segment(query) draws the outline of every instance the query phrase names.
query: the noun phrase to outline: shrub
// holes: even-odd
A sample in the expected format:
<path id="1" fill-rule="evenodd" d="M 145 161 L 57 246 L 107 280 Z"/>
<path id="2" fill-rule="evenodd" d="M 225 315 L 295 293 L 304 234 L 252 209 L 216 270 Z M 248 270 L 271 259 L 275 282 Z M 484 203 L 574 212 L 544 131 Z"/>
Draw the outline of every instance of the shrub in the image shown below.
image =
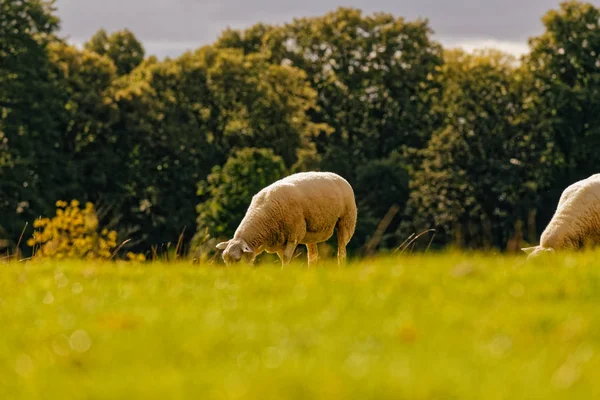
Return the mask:
<path id="1" fill-rule="evenodd" d="M 244 216 L 254 194 L 284 176 L 286 172 L 282 157 L 278 156 L 270 149 L 244 148 L 233 153 L 224 165 L 215 167 L 205 181 L 199 182 L 198 193 L 202 202 L 197 206 L 198 216 L 198 233 L 194 241 L 196 246 L 207 231 L 213 237 L 230 238 L 234 233 L 238 225 Z"/>
<path id="2" fill-rule="evenodd" d="M 72 200 L 70 204 L 64 201 L 56 201 L 57 210 L 54 218 L 40 218 L 34 222 L 35 231 L 32 237 L 26 244 L 34 248 L 34 257 L 59 258 L 110 259 L 117 246 L 117 232 L 106 229 L 99 230 L 99 221 L 93 204 L 89 202 L 82 209 L 78 200 Z M 129 259 L 139 259 L 139 256 L 127 254 Z"/>
<path id="3" fill-rule="evenodd" d="M 405 162 L 400 153 L 395 151 L 386 159 L 372 160 L 364 164 L 357 172 L 357 177 L 355 185 L 355 193 L 360 214 L 358 220 L 352 246 L 365 245 L 368 252 L 371 245 L 379 244 L 384 248 L 391 248 L 397 246 L 404 238 L 396 232 L 409 197 L 409 176 Z M 376 236 L 379 225 L 387 216 L 391 218 L 388 222 L 389 226 L 380 226 L 385 231 L 379 232 L 382 236 L 369 245 L 368 243 Z M 396 209 L 396 214 L 392 213 L 392 209 Z"/>

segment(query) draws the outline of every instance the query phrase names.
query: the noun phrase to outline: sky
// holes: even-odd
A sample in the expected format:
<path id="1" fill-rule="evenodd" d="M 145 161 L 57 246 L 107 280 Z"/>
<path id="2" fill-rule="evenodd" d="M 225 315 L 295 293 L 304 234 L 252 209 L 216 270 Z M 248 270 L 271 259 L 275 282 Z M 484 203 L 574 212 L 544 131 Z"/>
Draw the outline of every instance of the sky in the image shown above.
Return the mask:
<path id="1" fill-rule="evenodd" d="M 91 37 L 98 29 L 103 28 L 109 32 L 124 28 L 130 29 L 143 44 L 148 55 L 175 57 L 188 50 L 192 50 L 213 42 L 225 28 L 246 28 L 258 22 L 281 24 L 298 17 L 322 15 L 341 6 L 359 8 L 368 13 L 384 11 L 411 20 L 421 17 L 429 19 L 431 28 L 435 31 L 434 38 L 447 47 L 461 47 L 469 51 L 476 48 L 493 47 L 518 55 L 527 52 L 527 39 L 544 31 L 540 18 L 549 10 L 559 6 L 561 0 L 362 0 L 160 0 L 57 0 L 55 4 L 61 21 L 61 33 L 73 43 L 80 45 Z M 592 4 L 600 6 L 600 0 L 590 0 Z"/>

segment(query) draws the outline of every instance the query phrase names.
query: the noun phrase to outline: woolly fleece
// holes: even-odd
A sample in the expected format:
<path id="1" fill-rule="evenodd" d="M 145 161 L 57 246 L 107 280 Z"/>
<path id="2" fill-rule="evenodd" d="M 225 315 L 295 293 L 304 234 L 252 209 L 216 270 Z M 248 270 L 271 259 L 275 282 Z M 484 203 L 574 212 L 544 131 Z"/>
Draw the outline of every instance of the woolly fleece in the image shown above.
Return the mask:
<path id="1" fill-rule="evenodd" d="M 357 210 L 354 193 L 350 184 L 339 175 L 328 172 L 305 172 L 293 174 L 266 187 L 254 196 L 244 218 L 235 232 L 233 239 L 218 244 L 217 249 L 223 249 L 223 259 L 228 264 L 239 261 L 243 258 L 252 264 L 256 256 L 264 251 L 278 254 L 283 265 L 289 263 L 298 244 L 306 244 L 308 252 L 309 266 L 317 261 L 317 243 L 327 241 L 337 228 L 338 254 L 338 263 L 344 262 L 346 255 L 346 246 L 354 233 L 357 216 Z"/>
<path id="2" fill-rule="evenodd" d="M 541 236 L 540 245 L 523 249 L 531 258 L 545 252 L 550 252 L 562 249 L 568 249 L 572 250 L 600 243 L 600 174 L 595 174 L 585 179 L 577 182 L 564 189 L 556 210 L 550 222 Z"/>

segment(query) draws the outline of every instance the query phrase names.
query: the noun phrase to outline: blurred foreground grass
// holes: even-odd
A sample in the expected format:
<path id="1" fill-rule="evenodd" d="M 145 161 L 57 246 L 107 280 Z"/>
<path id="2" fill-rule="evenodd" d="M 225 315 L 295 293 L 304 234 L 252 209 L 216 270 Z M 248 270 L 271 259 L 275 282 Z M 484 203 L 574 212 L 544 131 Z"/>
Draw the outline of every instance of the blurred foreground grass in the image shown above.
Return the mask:
<path id="1" fill-rule="evenodd" d="M 273 399 L 516 399 L 599 398 L 600 390 L 600 252 L 551 257 L 527 264 L 524 257 L 447 254 L 361 261 L 339 269 L 332 263 L 308 271 L 298 263 L 283 270 L 274 263 L 257 267 L 199 267 L 184 263 L 140 264 L 61 262 L 0 264 L 0 399 Z"/>

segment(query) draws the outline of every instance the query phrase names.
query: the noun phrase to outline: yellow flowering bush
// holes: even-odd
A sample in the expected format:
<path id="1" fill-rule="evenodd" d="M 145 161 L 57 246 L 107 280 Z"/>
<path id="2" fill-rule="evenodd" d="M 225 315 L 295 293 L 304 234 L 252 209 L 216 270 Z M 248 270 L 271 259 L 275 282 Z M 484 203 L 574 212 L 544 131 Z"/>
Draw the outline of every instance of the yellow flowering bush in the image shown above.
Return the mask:
<path id="1" fill-rule="evenodd" d="M 26 243 L 33 248 L 35 257 L 64 258 L 102 259 L 110 259 L 117 246 L 117 232 L 104 228 L 99 233 L 99 221 L 93 204 L 89 202 L 82 209 L 78 200 L 72 200 L 70 204 L 64 201 L 57 201 L 56 205 L 57 209 L 55 217 L 38 219 L 34 223 L 35 231 L 32 238 Z M 141 260 L 140 255 L 131 254 L 127 256 L 131 260 Z"/>
<path id="2" fill-rule="evenodd" d="M 146 259 L 145 255 L 140 253 L 127 252 L 126 255 L 127 259 L 131 261 L 139 261 L 137 262 L 145 261 Z"/>

